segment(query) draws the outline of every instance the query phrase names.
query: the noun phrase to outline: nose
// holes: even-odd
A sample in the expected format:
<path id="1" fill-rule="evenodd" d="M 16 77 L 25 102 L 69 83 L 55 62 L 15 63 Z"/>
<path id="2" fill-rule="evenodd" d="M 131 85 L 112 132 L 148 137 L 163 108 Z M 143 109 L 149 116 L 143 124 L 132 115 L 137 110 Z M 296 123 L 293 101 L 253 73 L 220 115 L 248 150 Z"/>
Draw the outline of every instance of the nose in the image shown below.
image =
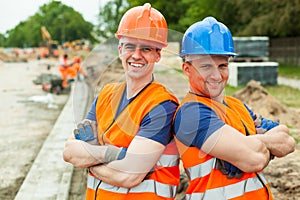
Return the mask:
<path id="1" fill-rule="evenodd" d="M 213 66 L 210 74 L 210 77 L 215 80 L 219 80 L 222 79 L 222 76 L 220 71 L 219 70 L 218 66 L 214 66 L 214 68 Z"/>
<path id="2" fill-rule="evenodd" d="M 132 55 L 132 56 L 134 59 L 138 59 L 142 57 L 142 53 L 140 48 L 136 47 Z"/>

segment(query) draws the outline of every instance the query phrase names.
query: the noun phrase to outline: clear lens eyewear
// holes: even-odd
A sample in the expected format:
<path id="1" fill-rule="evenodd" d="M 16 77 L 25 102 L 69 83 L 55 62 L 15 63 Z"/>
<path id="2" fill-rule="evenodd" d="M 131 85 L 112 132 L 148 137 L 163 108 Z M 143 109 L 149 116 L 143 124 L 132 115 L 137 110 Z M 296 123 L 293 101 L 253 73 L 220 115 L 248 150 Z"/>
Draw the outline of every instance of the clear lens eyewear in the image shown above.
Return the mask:
<path id="1" fill-rule="evenodd" d="M 150 53 L 156 50 L 157 50 L 157 48 L 147 45 L 138 45 L 130 43 L 122 43 L 121 46 L 123 47 L 124 51 L 129 53 L 132 52 L 136 51 L 137 48 L 144 54 Z"/>

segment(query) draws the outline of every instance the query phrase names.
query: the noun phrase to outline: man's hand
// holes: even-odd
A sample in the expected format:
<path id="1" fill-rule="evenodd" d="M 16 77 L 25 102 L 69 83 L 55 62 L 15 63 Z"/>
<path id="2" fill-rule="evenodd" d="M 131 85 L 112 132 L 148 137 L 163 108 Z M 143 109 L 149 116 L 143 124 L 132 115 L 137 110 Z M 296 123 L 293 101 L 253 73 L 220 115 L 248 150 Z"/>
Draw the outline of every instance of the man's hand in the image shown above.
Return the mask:
<path id="1" fill-rule="evenodd" d="M 77 140 L 81 140 L 89 143 L 94 145 L 98 144 L 99 145 L 98 139 L 98 135 L 96 126 L 96 122 L 94 121 L 89 120 L 85 119 L 77 125 L 77 128 L 73 130 L 74 135 Z"/>
<path id="2" fill-rule="evenodd" d="M 273 128 L 267 132 L 261 137 L 260 137 L 262 142 L 265 143 L 266 146 L 270 152 L 272 159 L 272 155 L 273 155 L 280 158 L 285 156 L 290 153 L 292 153 L 295 149 L 295 141 L 293 137 L 290 134 L 288 127 L 284 125 L 280 125 L 278 126 Z"/>
<path id="3" fill-rule="evenodd" d="M 243 173 L 242 171 L 233 165 L 228 162 L 222 160 L 217 158 L 216 161 L 216 169 L 221 171 L 223 175 L 226 175 L 228 179 L 230 179 L 234 177 L 237 178 L 241 178 Z"/>

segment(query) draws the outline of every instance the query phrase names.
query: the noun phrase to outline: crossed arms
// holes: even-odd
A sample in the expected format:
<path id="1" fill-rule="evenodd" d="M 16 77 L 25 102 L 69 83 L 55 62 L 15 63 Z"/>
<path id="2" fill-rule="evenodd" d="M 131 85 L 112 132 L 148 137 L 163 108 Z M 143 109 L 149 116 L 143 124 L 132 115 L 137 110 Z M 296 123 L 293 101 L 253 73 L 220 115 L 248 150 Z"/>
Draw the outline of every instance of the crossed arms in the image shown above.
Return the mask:
<path id="1" fill-rule="evenodd" d="M 121 160 L 116 160 L 105 164 L 105 155 L 109 147 L 108 145 L 103 146 L 97 145 L 92 145 L 80 140 L 77 140 L 73 137 L 71 137 L 67 140 L 63 156 L 65 161 L 71 163 L 76 167 L 83 168 L 87 168 L 99 179 L 109 184 L 121 187 L 125 187 L 129 188 L 133 187 L 137 185 L 141 182 L 156 163 L 160 157 L 165 148 L 163 144 L 140 136 L 136 136 L 132 141 L 126 153 L 126 156 Z"/>
<path id="2" fill-rule="evenodd" d="M 266 166 L 267 166 L 270 160 L 270 154 L 271 154 L 277 157 L 282 157 L 294 151 L 295 149 L 295 143 L 294 139 L 290 136 L 288 128 L 284 125 L 279 125 L 275 127 L 263 134 L 259 134 L 248 136 L 241 134 L 235 129 L 228 125 L 225 125 L 219 129 L 206 140 L 202 147 L 203 151 L 213 156 L 231 163 L 232 164 L 237 167 L 241 170 L 245 172 L 256 172 L 262 170 Z"/>

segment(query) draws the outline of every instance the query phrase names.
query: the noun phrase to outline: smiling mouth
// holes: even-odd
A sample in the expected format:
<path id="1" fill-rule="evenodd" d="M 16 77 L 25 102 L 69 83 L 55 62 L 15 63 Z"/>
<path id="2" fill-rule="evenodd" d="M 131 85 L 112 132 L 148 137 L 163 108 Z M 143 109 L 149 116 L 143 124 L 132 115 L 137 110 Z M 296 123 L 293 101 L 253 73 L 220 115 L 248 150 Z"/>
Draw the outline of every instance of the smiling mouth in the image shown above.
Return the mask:
<path id="1" fill-rule="evenodd" d="M 129 62 L 129 65 L 135 68 L 141 68 L 146 65 L 142 64 L 141 64 Z"/>
<path id="2" fill-rule="evenodd" d="M 220 86 L 222 82 L 222 81 L 218 82 L 206 82 L 209 86 L 216 87 Z"/>

